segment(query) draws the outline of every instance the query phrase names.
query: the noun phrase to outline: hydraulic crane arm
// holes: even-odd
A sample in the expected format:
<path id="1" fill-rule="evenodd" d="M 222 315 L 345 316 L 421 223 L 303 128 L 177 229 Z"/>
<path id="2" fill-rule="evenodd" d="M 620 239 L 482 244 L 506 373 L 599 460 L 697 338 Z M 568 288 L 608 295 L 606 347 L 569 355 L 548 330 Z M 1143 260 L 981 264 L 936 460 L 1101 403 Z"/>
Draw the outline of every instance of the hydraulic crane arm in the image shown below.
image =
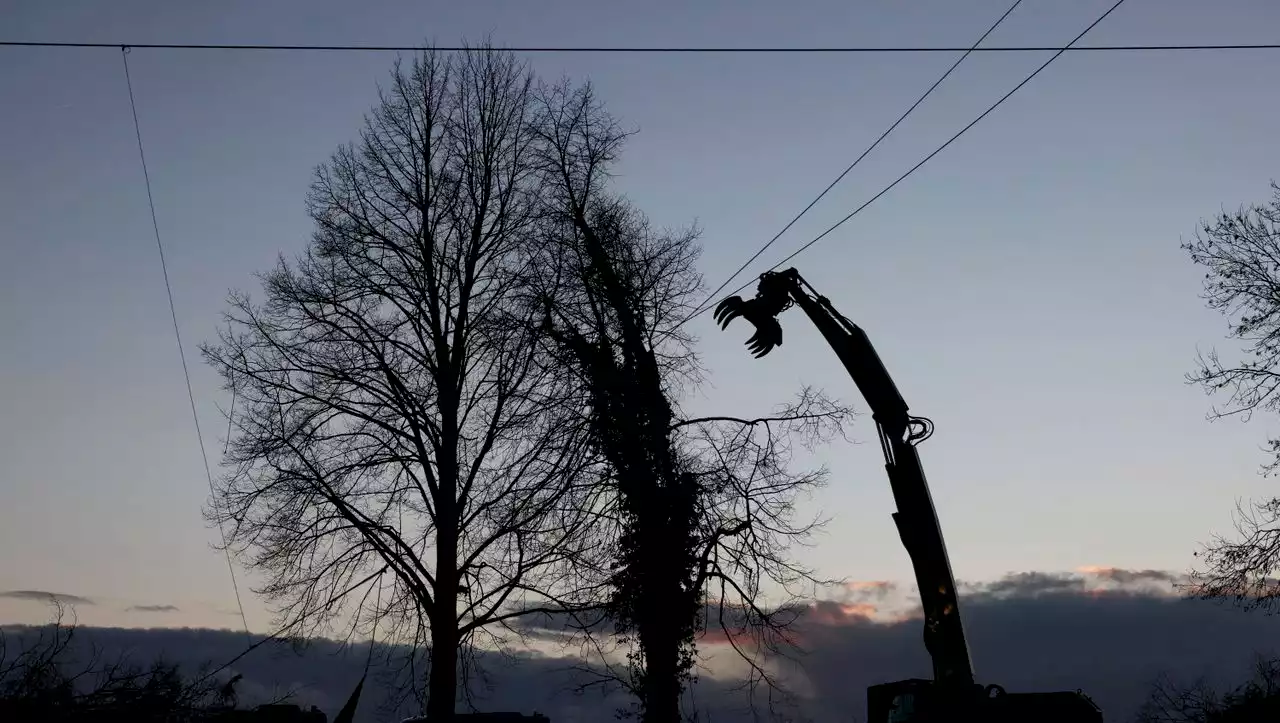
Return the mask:
<path id="1" fill-rule="evenodd" d="M 809 317 L 841 361 L 871 409 L 878 431 L 897 511 L 892 516 L 911 560 L 925 615 L 924 642 L 933 662 L 935 684 L 950 687 L 971 687 L 976 683 L 960 615 L 953 573 L 916 445 L 931 436 L 933 425 L 927 418 L 910 415 L 907 405 L 864 331 L 838 313 L 826 298 L 815 293 L 794 268 L 779 272 L 768 272 L 761 277 L 756 297 L 745 301 L 735 296 L 724 300 L 716 307 L 715 316 L 723 328 L 738 315 L 753 323 L 758 331 L 746 344 L 759 358 L 783 342 L 776 316 L 794 304 L 799 306 Z"/>
<path id="2" fill-rule="evenodd" d="M 757 328 L 747 345 L 757 358 L 782 344 L 782 331 L 776 317 L 795 303 L 803 309 L 833 349 L 870 406 L 878 430 L 897 511 L 892 515 L 913 566 L 925 616 L 924 643 L 933 661 L 933 681 L 910 679 L 869 686 L 867 694 L 868 720 L 874 723 L 957 723 L 982 720 L 986 723 L 1103 723 L 1100 709 L 1082 692 L 1007 693 L 999 685 L 982 686 L 976 683 L 959 612 L 955 584 L 940 528 L 916 447 L 931 435 L 933 426 L 926 418 L 910 415 L 907 405 L 864 332 L 836 311 L 826 298 L 816 293 L 793 269 L 762 274 L 756 296 L 746 301 L 734 295 L 716 306 L 715 317 L 722 327 L 741 315 Z"/>

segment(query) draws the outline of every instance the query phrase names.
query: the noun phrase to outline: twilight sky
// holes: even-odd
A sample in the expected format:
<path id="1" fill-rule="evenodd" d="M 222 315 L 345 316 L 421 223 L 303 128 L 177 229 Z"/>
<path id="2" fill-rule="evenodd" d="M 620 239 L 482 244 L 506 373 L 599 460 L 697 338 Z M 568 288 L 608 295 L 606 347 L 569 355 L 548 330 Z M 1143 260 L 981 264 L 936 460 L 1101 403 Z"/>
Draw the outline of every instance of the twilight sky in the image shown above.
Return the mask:
<path id="1" fill-rule="evenodd" d="M 1275 421 L 1206 423 L 1209 400 L 1182 381 L 1198 348 L 1221 343 L 1225 325 L 1198 300 L 1198 273 L 1177 246 L 1204 215 L 1267 198 L 1280 164 L 1274 133 L 1276 52 L 1068 54 L 914 176 L 794 261 L 802 273 L 872 337 L 913 410 L 935 420 L 938 433 L 921 449 L 958 578 L 991 581 L 1009 572 L 1106 567 L 1183 571 L 1211 531 L 1228 532 L 1233 502 L 1274 489 L 1256 474 L 1260 443 Z M 118 49 L 0 48 L 0 579 L 0 590 L 48 590 L 92 598 L 81 618 L 94 624 L 235 626 L 230 580 L 199 510 L 208 494 L 178 360 L 146 203 Z M 703 270 L 713 288 L 823 188 L 955 59 L 948 55 L 659 55 L 543 54 L 528 57 L 540 75 L 592 79 L 611 111 L 638 129 L 619 166 L 619 186 L 659 225 L 703 227 Z M 216 465 L 225 429 L 215 374 L 198 360 L 194 344 L 213 335 L 227 288 L 253 289 L 252 273 L 301 248 L 309 233 L 302 202 L 312 168 L 355 134 L 393 60 L 392 54 L 140 50 L 129 56 L 158 213 L 206 443 Z M 425 2 L 406 0 L 187 3 L 12 0 L 0 5 L 0 39 L 147 43 L 448 44 L 488 33 L 505 45 L 968 45 L 1008 6 L 1007 0 L 817 0 L 683 3 Z M 871 156 L 747 272 L 757 274 L 839 219 L 936 147 L 1044 60 L 1042 52 L 974 55 Z M 865 580 L 910 580 L 910 567 L 889 518 L 892 502 L 869 417 L 854 430 L 860 444 L 820 450 L 833 484 L 811 503 L 834 518 L 826 536 L 801 556 L 827 574 Z M 785 318 L 787 345 L 760 362 L 743 352 L 744 327 L 718 333 L 706 315 L 694 323 L 712 382 L 689 409 L 749 413 L 785 399 L 804 381 L 863 404 L 836 361 L 801 315 Z M 1082 41 L 1086 44 L 1275 42 L 1280 6 L 1268 0 L 1130 0 Z M 1111 2 L 1027 0 L 988 41 L 1005 45 L 1066 43 Z M 22 596 L 0 597 L 0 620 L 39 620 L 46 610 Z M 266 630 L 266 608 L 246 595 L 250 625 Z M 166 617 L 126 607 L 180 607 Z"/>

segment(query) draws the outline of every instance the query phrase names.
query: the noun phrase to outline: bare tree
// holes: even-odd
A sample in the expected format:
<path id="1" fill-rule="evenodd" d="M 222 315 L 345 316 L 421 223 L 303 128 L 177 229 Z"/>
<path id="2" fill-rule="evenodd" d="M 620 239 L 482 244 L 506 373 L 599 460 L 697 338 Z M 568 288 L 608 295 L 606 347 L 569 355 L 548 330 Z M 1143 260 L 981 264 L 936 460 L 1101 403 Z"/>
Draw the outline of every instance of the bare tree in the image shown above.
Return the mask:
<path id="1" fill-rule="evenodd" d="M 589 461 L 587 446 L 571 432 L 580 414 L 560 399 L 566 375 L 539 350 L 537 320 L 515 294 L 529 264 L 535 261 L 544 201 L 535 161 L 542 138 L 534 122 L 531 72 L 510 55 L 485 47 L 455 54 L 428 51 L 395 71 L 355 144 L 342 147 L 318 170 L 307 204 L 316 229 L 308 250 L 261 276 L 265 302 L 233 293 L 220 341 L 203 349 L 235 398 L 227 473 L 209 514 L 230 527 L 231 545 L 267 578 L 260 592 L 276 605 L 281 621 L 298 635 L 349 620 L 380 621 L 382 636 L 428 649 L 427 714 L 442 721 L 453 714 L 468 649 L 481 644 L 503 645 L 506 622 L 573 587 L 570 571 L 592 521 L 594 489 L 580 481 Z"/>
<path id="2" fill-rule="evenodd" d="M 1243 343 L 1243 360 L 1224 362 L 1215 350 L 1200 356 L 1196 370 L 1187 381 L 1201 385 L 1210 394 L 1226 394 L 1225 406 L 1212 408 L 1209 419 L 1239 417 L 1248 421 L 1256 411 L 1280 412 L 1280 285 L 1280 186 L 1272 183 L 1273 197 L 1269 204 L 1251 206 L 1204 221 L 1192 241 L 1182 244 L 1194 263 L 1205 269 L 1203 297 L 1210 308 L 1221 312 L 1228 321 L 1230 337 Z M 1200 555 L 1202 568 L 1193 572 L 1190 588 L 1205 598 L 1231 598 L 1247 607 L 1273 608 L 1280 599 L 1280 588 L 1273 577 L 1280 564 L 1280 497 L 1250 504 L 1251 510 L 1240 509 L 1237 519 L 1238 541 L 1217 536 Z M 1280 467 L 1280 439 L 1268 440 L 1269 460 L 1263 464 L 1263 474 L 1274 475 Z"/>
<path id="3" fill-rule="evenodd" d="M 680 391 L 701 377 L 683 321 L 694 308 L 701 281 L 694 269 L 696 232 L 656 232 L 629 203 L 606 190 L 607 173 L 626 136 L 595 100 L 590 88 L 561 85 L 542 89 L 543 172 L 551 194 L 548 230 L 555 242 L 542 247 L 557 259 L 544 265 L 562 273 L 543 284 L 540 294 L 546 308 L 543 324 L 565 366 L 576 370 L 594 450 L 600 455 L 613 501 L 609 516 L 616 526 L 607 546 L 610 596 L 607 612 L 629 653 L 627 670 L 601 676 L 624 683 L 637 698 L 641 718 L 648 723 L 674 723 L 681 719 L 680 699 L 696 663 L 696 637 L 709 627 L 719 630 L 753 667 L 748 685 L 765 682 L 773 692 L 779 687 L 759 661 L 759 653 L 779 651 L 795 606 L 766 604 L 766 594 L 815 581 L 811 572 L 787 559 L 788 544 L 806 538 L 818 521 L 795 521 L 796 495 L 823 482 L 823 471 L 795 474 L 787 470 L 790 436 L 816 440 L 840 433 L 850 411 L 811 391 L 775 415 L 749 420 L 730 417 L 683 419 L 676 401 Z M 594 625 L 591 646 L 600 652 L 599 627 Z"/>
<path id="4" fill-rule="evenodd" d="M 1265 720 L 1275 720 L 1280 711 L 1280 660 L 1259 657 L 1255 659 L 1253 677 L 1245 683 L 1225 692 L 1218 692 L 1203 678 L 1184 685 L 1165 676 L 1157 680 L 1148 698 L 1141 707 L 1135 718 L 1135 723 L 1252 723 Z"/>
<path id="5" fill-rule="evenodd" d="M 232 706 L 220 705 L 217 682 L 210 676 L 186 676 L 177 664 L 155 659 L 145 666 L 132 663 L 123 655 L 110 660 L 93 644 L 78 644 L 74 617 L 68 620 L 68 608 L 55 598 L 51 600 L 54 616 L 52 623 L 43 627 L 24 644 L 11 651 L 9 635 L 0 631 L 0 719 L 17 723 L 33 722 L 50 723 L 87 723 L 126 720 L 148 723 L 209 720 Z"/>

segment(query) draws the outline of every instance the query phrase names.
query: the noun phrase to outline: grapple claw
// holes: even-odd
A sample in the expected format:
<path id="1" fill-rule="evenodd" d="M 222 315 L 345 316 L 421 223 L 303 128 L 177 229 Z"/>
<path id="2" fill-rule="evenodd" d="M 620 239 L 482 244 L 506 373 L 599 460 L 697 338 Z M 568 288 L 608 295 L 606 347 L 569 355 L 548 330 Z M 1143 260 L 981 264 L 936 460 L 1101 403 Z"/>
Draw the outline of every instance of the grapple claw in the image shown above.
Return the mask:
<path id="1" fill-rule="evenodd" d="M 741 308 L 745 302 L 739 296 L 732 296 L 725 299 L 718 304 L 714 312 L 714 317 L 723 330 L 731 321 L 741 315 Z"/>
<path id="2" fill-rule="evenodd" d="M 714 317 L 722 329 L 727 328 L 728 324 L 738 317 L 746 318 L 755 328 L 755 332 L 745 344 L 755 358 L 760 358 L 782 343 L 782 331 L 775 317 L 780 308 L 775 310 L 772 303 L 762 302 L 760 297 L 744 300 L 738 296 L 732 296 L 723 300 L 715 307 Z"/>

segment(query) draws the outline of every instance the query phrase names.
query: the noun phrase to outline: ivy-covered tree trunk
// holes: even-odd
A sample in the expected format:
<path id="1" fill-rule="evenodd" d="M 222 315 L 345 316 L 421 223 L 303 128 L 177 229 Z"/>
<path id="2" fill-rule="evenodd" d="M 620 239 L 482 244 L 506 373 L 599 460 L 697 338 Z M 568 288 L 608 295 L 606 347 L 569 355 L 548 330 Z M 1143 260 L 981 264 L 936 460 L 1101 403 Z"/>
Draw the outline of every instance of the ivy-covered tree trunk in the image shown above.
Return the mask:
<path id="1" fill-rule="evenodd" d="M 647 341 L 646 319 L 638 311 L 640 296 L 624 275 L 626 264 L 609 249 L 626 241 L 601 234 L 620 231 L 620 223 L 601 231 L 577 207 L 572 220 L 586 258 L 582 271 L 583 290 L 598 311 L 601 326 L 588 332 L 596 338 L 590 341 L 577 328 L 558 328 L 549 316 L 547 327 L 583 371 L 590 398 L 592 436 L 600 453 L 608 462 L 618 487 L 621 525 L 610 609 L 619 633 L 639 643 L 631 655 L 632 687 L 638 696 L 643 723 L 677 723 L 680 719 L 680 698 L 693 661 L 693 639 L 701 596 L 695 584 L 697 559 L 694 550 L 699 501 L 697 482 L 682 472 L 672 435 L 674 416 L 655 354 Z M 605 214 L 593 220 L 602 224 L 620 220 Z"/>
<path id="2" fill-rule="evenodd" d="M 615 637 L 630 647 L 628 671 L 610 674 L 636 697 L 642 723 L 678 723 L 696 657 L 696 636 L 716 613 L 715 626 L 749 639 L 747 646 L 731 643 L 743 658 L 778 651 L 774 644 L 790 619 L 785 598 L 775 611 L 763 604 L 762 581 L 774 582 L 779 590 L 814 578 L 784 555 L 788 539 L 805 536 L 815 525 L 792 523 L 793 495 L 822 481 L 822 471 L 792 476 L 785 468 L 787 448 L 771 425 L 789 425 L 812 441 L 838 430 L 850 411 L 813 393 L 774 417 L 679 419 L 677 395 L 683 382 L 696 381 L 699 372 L 691 338 L 682 329 L 683 318 L 692 313 L 702 282 L 694 267 L 696 231 L 657 233 L 627 201 L 605 191 L 604 180 L 625 136 L 594 101 L 589 86 L 575 89 L 564 86 L 541 89 L 542 112 L 547 116 L 542 173 L 549 190 L 548 230 L 559 275 L 537 287 L 546 307 L 543 327 L 566 366 L 575 370 L 593 448 L 601 460 L 609 496 L 613 500 L 608 609 L 615 626 Z M 762 682 L 777 688 L 763 666 L 749 660 L 748 688 Z M 714 582 L 717 600 L 706 599 Z"/>

